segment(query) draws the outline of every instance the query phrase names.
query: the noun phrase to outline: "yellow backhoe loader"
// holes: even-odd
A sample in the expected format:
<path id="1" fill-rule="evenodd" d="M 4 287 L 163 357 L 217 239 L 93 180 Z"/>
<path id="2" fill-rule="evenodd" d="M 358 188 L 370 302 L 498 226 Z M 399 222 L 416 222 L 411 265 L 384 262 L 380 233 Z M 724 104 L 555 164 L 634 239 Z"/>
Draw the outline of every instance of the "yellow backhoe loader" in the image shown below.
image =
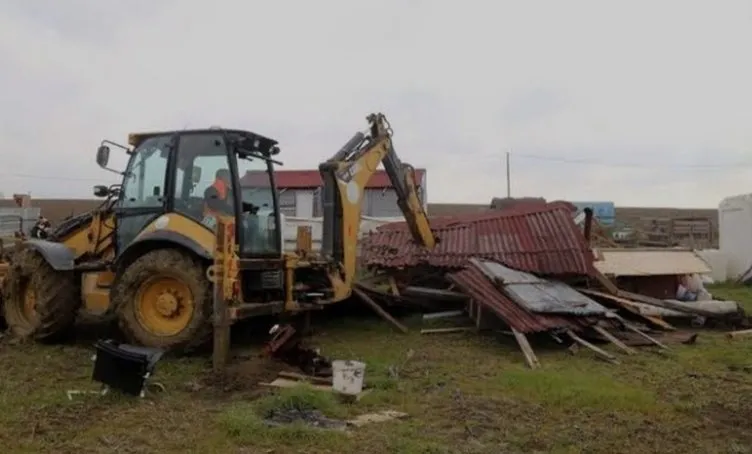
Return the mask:
<path id="1" fill-rule="evenodd" d="M 319 166 L 323 181 L 322 202 L 324 227 L 320 253 L 285 252 L 274 168 L 279 148 L 275 140 L 247 131 L 223 129 L 189 130 L 130 134 L 127 147 L 105 140 L 97 151 L 96 162 L 104 169 L 123 174 L 121 185 L 94 187 L 94 194 L 105 199 L 98 209 L 63 222 L 44 240 L 26 240 L 3 268 L 3 314 L 10 331 L 16 336 L 51 341 L 71 328 L 80 310 L 102 316 L 116 316 L 121 330 L 132 343 L 175 351 L 187 351 L 207 341 L 211 335 L 216 276 L 222 276 L 230 321 L 256 315 L 311 310 L 350 297 L 356 274 L 356 249 L 364 192 L 368 180 L 382 162 L 398 196 L 398 203 L 409 224 L 416 241 L 431 249 L 436 242 L 417 192 L 413 168 L 400 162 L 393 149 L 391 128 L 383 114 L 371 114 L 367 131 L 357 133 L 331 158 Z M 108 168 L 111 147 L 121 148 L 130 156 L 125 172 Z M 221 191 L 209 190 L 215 177 L 224 177 Z M 218 243 L 231 245 L 230 250 L 217 254 Z"/>

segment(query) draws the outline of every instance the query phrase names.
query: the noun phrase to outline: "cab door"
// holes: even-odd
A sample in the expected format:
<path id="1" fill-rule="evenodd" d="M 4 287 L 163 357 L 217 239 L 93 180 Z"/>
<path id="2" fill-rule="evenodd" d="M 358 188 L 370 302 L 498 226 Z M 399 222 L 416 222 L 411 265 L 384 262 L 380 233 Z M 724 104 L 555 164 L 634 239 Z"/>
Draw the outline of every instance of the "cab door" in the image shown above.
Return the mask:
<path id="1" fill-rule="evenodd" d="M 117 215 L 116 236 L 116 248 L 117 254 L 123 251 L 150 222 L 167 211 L 168 203 L 169 164 L 175 141 L 174 135 L 168 134 L 147 139 L 132 152 L 123 181 L 119 200 L 115 209 Z"/>

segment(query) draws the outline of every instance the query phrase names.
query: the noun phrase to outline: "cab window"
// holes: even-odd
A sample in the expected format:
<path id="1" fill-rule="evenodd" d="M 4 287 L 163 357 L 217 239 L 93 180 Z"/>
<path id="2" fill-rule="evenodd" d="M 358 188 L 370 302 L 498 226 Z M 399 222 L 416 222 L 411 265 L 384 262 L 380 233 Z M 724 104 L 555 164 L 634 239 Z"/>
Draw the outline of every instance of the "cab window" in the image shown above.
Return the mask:
<path id="1" fill-rule="evenodd" d="M 171 137 L 167 135 L 147 139 L 135 149 L 129 161 L 122 184 L 120 204 L 121 208 L 155 208 L 162 207 L 164 203 L 166 172 L 170 149 Z"/>
<path id="2" fill-rule="evenodd" d="M 234 210 L 231 179 L 227 179 L 225 190 L 218 197 L 211 190 L 216 184 L 217 174 L 229 175 L 229 163 L 227 150 L 223 135 L 216 133 L 188 134 L 181 136 L 178 147 L 178 155 L 176 181 L 174 198 L 176 211 L 203 223 L 210 213 L 210 206 L 221 201 L 223 214 L 234 215 Z"/>
<path id="3" fill-rule="evenodd" d="M 243 212 L 241 218 L 242 237 L 241 244 L 241 251 L 247 255 L 264 255 L 281 253 L 280 241 L 276 226 L 276 220 L 273 188 L 271 177 L 272 166 L 267 161 L 257 157 L 237 158 L 238 173 L 243 204 Z"/>

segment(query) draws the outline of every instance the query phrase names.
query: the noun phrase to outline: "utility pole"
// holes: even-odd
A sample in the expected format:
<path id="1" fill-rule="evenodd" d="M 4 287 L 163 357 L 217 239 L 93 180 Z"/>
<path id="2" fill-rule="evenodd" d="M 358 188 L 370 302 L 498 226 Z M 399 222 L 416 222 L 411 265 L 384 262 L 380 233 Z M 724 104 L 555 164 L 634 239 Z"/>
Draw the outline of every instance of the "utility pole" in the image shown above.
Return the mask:
<path id="1" fill-rule="evenodd" d="M 511 176 L 510 167 L 510 151 L 506 151 L 506 172 L 507 194 L 507 198 L 511 198 L 511 181 L 510 174 Z"/>

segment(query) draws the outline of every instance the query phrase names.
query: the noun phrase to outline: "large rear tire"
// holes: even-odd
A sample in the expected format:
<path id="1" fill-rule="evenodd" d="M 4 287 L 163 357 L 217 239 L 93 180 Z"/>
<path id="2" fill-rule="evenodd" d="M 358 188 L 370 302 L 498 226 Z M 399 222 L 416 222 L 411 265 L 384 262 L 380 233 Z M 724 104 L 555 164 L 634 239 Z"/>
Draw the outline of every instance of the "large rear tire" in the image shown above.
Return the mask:
<path id="1" fill-rule="evenodd" d="M 212 312 L 212 301 L 211 286 L 206 276 L 203 264 L 186 253 L 175 249 L 161 249 L 146 253 L 130 264 L 118 278 L 112 290 L 112 300 L 117 311 L 119 327 L 123 333 L 131 342 L 144 346 L 164 349 L 172 352 L 187 353 L 207 342 L 212 332 L 211 316 Z"/>
<path id="2" fill-rule="evenodd" d="M 23 249 L 16 254 L 9 269 L 3 285 L 3 314 L 9 331 L 18 338 L 50 342 L 56 341 L 69 334 L 74 325 L 81 302 L 80 293 L 75 274 L 70 271 L 55 271 L 39 253 L 31 249 Z"/>

